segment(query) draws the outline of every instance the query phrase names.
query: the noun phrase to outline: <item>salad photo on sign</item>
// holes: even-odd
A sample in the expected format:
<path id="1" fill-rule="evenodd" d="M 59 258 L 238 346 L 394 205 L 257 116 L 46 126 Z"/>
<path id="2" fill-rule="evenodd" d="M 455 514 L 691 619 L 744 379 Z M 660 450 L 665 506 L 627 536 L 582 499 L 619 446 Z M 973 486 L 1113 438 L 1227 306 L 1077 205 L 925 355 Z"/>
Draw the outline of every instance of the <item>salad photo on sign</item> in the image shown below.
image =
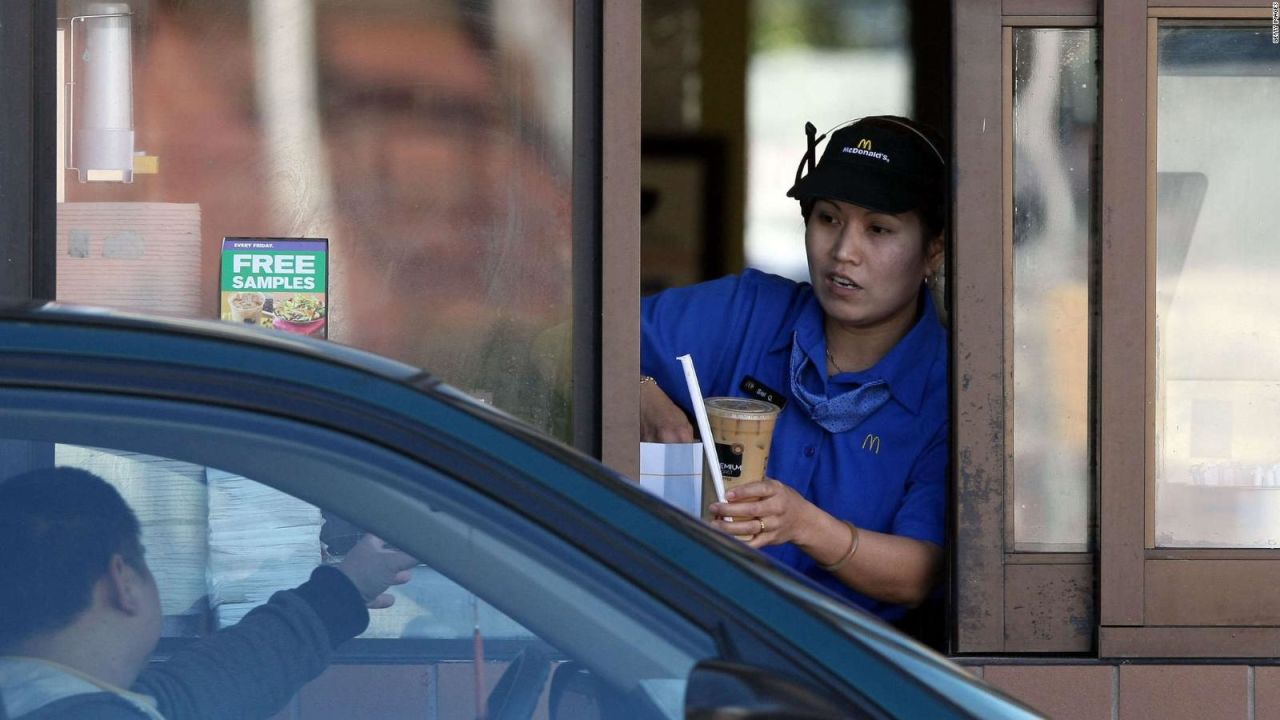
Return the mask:
<path id="1" fill-rule="evenodd" d="M 224 238 L 222 249 L 221 274 L 221 318 L 226 321 L 247 324 L 321 338 L 327 337 L 327 238 L 284 239 L 276 238 Z"/>

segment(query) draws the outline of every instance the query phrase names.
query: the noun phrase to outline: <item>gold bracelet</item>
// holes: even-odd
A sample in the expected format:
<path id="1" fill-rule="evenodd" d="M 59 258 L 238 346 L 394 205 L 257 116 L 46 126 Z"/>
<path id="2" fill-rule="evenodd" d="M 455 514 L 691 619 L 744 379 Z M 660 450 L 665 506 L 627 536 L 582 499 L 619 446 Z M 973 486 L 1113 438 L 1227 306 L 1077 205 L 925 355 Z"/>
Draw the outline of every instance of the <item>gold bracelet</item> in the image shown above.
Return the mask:
<path id="1" fill-rule="evenodd" d="M 831 573 L 835 573 L 849 561 L 855 554 L 859 546 L 860 534 L 856 526 L 846 520 L 842 522 L 850 528 L 852 534 L 850 547 L 843 557 L 834 563 L 829 565 L 819 564 L 823 570 Z"/>

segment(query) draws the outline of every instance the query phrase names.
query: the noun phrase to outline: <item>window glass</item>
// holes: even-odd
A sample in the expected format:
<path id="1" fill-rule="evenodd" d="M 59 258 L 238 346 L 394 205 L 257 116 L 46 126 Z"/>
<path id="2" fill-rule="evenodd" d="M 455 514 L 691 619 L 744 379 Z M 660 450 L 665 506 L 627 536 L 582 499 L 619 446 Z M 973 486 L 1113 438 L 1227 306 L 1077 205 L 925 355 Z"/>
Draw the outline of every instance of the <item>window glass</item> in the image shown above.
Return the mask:
<path id="1" fill-rule="evenodd" d="M 54 449 L 55 465 L 87 469 L 114 484 L 139 517 L 148 565 L 157 577 L 169 637 L 199 636 L 211 629 L 232 626 L 277 590 L 301 585 L 320 562 L 337 563 L 365 532 L 340 516 L 243 476 L 172 459 L 119 450 L 57 443 Z M 409 583 L 389 590 L 396 600 L 392 607 L 372 613 L 364 638 L 471 638 L 476 626 L 488 637 L 532 638 L 527 630 L 428 566 L 420 564 Z"/>
<path id="2" fill-rule="evenodd" d="M 151 314 L 212 318 L 232 316 L 219 294 L 220 244 L 224 237 L 329 239 L 327 299 L 319 324 L 311 308 L 298 328 L 422 367 L 563 439 L 569 438 L 571 307 L 572 0 L 476 3 L 459 0 L 233 0 L 226 2 L 59 0 L 60 154 L 64 164 L 58 209 L 57 298 Z M 263 320 L 256 303 L 235 319 Z M 290 300 L 288 293 L 275 293 L 274 304 Z"/>
<path id="3" fill-rule="evenodd" d="M 346 436 L 275 419 L 206 408 L 182 408 L 164 403 L 80 399 L 62 395 L 9 402 L 15 413 L 0 422 L 0 447 L 34 467 L 75 467 L 91 471 L 116 487 L 138 516 L 146 561 L 158 585 L 164 622 L 162 656 L 192 651 L 189 639 L 233 626 L 276 592 L 304 584 L 318 565 L 342 563 L 371 532 L 395 538 L 420 561 L 407 584 L 391 587 L 394 606 L 370 611 L 371 623 L 352 652 L 366 661 L 341 661 L 300 691 L 285 710 L 287 717 L 477 717 L 477 702 L 503 703 L 503 682 L 546 707 L 556 676 L 565 675 L 559 701 L 605 705 L 625 699 L 626 714 L 561 714 L 556 717 L 679 717 L 685 679 L 696 661 L 717 653 L 709 636 L 542 528 L 463 488 L 449 478 Z M 235 654 L 238 669 L 254 667 L 276 651 L 268 646 Z M 391 488 L 408 483 L 425 489 L 401 497 Z M 231 470 L 216 469 L 205 463 L 221 458 Z M 50 403 L 77 411 L 47 413 Z M 11 462 L 0 480 L 23 469 Z M 361 526 L 346 516 L 352 513 L 372 524 Z"/>
<path id="4" fill-rule="evenodd" d="M 1013 109 L 1012 364 L 1012 420 L 1014 520 L 1014 550 L 1085 551 L 1091 541 L 1093 494 L 1089 470 L 1088 418 L 1090 250 L 1094 236 L 1094 159 L 1096 155 L 1097 76 L 1095 30 L 1017 28 L 1013 32 Z"/>
<path id="5" fill-rule="evenodd" d="M 751 33 L 747 72 L 748 177 L 745 258 L 748 266 L 802 281 L 809 279 L 804 243 L 804 229 L 797 202 L 786 196 L 805 148 L 804 123 L 810 120 L 821 134 L 842 123 L 863 116 L 881 114 L 912 115 L 911 87 L 913 66 L 909 34 L 910 20 L 907 0 L 863 0 L 856 2 L 797 0 L 751 0 Z"/>
<path id="6" fill-rule="evenodd" d="M 1280 136 L 1275 133 L 1275 118 L 1280 116 L 1280 63 L 1268 25 L 1195 26 L 1164 22 L 1159 29 L 1154 286 L 1155 360 L 1155 543 L 1167 547 L 1280 547 L 1280 436 L 1274 429 L 1280 408 L 1280 321 L 1275 313 L 1272 288 L 1280 272 L 1280 243 L 1276 242 L 1275 201 L 1280 195 Z"/>

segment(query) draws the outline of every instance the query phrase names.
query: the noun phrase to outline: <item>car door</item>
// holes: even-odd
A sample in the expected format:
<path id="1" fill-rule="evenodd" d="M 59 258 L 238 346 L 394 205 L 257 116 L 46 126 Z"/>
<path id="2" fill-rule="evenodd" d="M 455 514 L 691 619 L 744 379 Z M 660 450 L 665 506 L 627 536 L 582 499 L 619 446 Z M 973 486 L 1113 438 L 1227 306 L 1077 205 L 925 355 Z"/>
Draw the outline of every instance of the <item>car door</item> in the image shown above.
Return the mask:
<path id="1" fill-rule="evenodd" d="M 421 561 L 392 609 L 375 611 L 369 631 L 341 648 L 331 669 L 293 696 L 283 717 L 477 717 L 487 708 L 489 717 L 681 717 L 686 703 L 806 707 L 820 717 L 966 717 L 951 700 L 842 628 L 858 626 L 826 615 L 766 562 L 500 413 L 480 407 L 411 368 L 318 343 L 263 341 L 247 333 L 180 332 L 143 325 L 53 318 L 54 322 L 0 323 L 0 479 L 30 466 L 71 465 L 92 470 L 118 486 L 142 517 L 146 543 L 164 595 L 166 630 L 159 657 L 183 651 L 195 638 L 230 624 L 275 591 L 296 584 L 318 563 L 331 561 L 364 532 L 373 532 Z"/>
<path id="2" fill-rule="evenodd" d="M 703 590 L 688 592 L 689 603 L 676 607 L 662 598 L 688 584 L 664 559 L 638 549 L 518 474 L 509 465 L 572 475 L 571 470 L 491 423 L 440 404 L 419 411 L 449 415 L 452 427 L 488 449 L 483 453 L 351 399 L 287 386 L 259 374 L 183 366 L 175 338 L 154 338 L 164 362 L 92 358 L 64 348 L 83 347 L 83 337 L 70 337 L 61 352 L 6 357 L 6 381 L 0 388 L 0 453 L 4 477 L 32 467 L 69 466 L 91 470 L 117 487 L 141 518 L 144 545 L 162 593 L 166 631 L 156 657 L 182 652 L 201 636 L 233 624 L 275 591 L 301 584 L 317 564 L 334 561 L 361 534 L 371 531 L 421 560 L 391 609 L 373 611 L 369 630 L 343 647 L 333 666 L 280 709 L 289 717 L 478 717 L 483 707 L 491 718 L 564 717 L 680 717 L 688 678 L 699 661 L 736 655 L 839 698 L 840 692 L 804 672 L 789 653 L 751 636 Z M 406 389 L 319 363 L 310 371 L 357 394 L 399 396 Z M 619 523 L 662 525 L 637 507 L 619 505 Z M 611 564 L 626 564 L 649 583 L 622 576 Z M 585 554 L 582 545 L 615 545 L 610 553 Z M 252 673 L 250 655 L 237 673 Z"/>
<path id="3" fill-rule="evenodd" d="M 87 469 L 116 486 L 139 515 L 149 563 L 160 587 L 167 629 L 161 655 L 181 651 L 193 638 L 233 624 L 277 590 L 301 584 L 317 564 L 335 559 L 362 533 L 370 529 L 421 561 L 408 584 L 396 588 L 393 608 L 372 611 L 371 627 L 347 651 L 347 659 L 302 691 L 289 708 L 305 717 L 476 717 L 483 703 L 495 718 L 531 717 L 562 665 L 592 675 L 600 697 L 625 705 L 628 717 L 679 717 L 685 679 L 699 660 L 720 654 L 708 632 L 580 553 L 550 529 L 465 490 L 439 472 L 342 435 L 267 416 L 157 400 L 50 391 L 4 392 L 2 431 L 11 470 L 21 455 L 29 467 L 46 464 Z"/>

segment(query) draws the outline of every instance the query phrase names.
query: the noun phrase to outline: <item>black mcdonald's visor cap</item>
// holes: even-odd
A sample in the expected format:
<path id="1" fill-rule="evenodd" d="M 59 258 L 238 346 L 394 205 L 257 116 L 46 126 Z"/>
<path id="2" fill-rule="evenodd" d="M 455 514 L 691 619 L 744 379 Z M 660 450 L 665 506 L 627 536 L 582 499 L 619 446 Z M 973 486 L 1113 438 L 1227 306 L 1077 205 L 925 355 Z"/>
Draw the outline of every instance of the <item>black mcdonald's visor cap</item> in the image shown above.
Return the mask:
<path id="1" fill-rule="evenodd" d="M 818 163 L 787 192 L 788 196 L 801 200 L 832 199 L 846 202 L 880 212 L 895 214 L 927 208 L 942 201 L 946 185 L 946 170 L 941 155 L 921 133 L 901 120 L 876 116 L 861 119 L 832 133 Z"/>

